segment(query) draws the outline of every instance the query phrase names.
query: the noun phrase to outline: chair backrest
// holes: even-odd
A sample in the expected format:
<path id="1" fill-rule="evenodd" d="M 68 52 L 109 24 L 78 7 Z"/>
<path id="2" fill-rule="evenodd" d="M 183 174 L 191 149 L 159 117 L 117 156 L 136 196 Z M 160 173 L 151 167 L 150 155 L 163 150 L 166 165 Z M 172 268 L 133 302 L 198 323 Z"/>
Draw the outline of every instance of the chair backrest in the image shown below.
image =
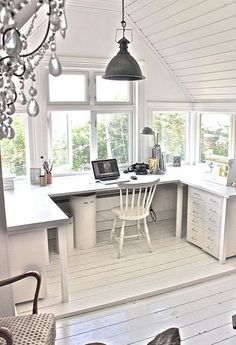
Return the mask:
<path id="1" fill-rule="evenodd" d="M 119 183 L 120 193 L 120 206 L 122 215 L 129 215 L 141 217 L 142 216 L 147 216 L 149 213 L 150 206 L 154 196 L 156 189 L 158 183 L 160 179 L 156 179 L 155 181 L 149 182 L 140 183 L 136 182 L 132 183 Z"/>

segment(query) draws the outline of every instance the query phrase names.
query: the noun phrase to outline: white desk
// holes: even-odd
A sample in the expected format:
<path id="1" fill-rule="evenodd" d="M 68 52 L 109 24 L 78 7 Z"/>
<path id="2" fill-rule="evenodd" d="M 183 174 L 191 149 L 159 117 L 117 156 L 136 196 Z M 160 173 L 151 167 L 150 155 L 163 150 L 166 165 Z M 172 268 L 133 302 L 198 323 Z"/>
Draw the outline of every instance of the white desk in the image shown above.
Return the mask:
<path id="1" fill-rule="evenodd" d="M 29 231 L 34 231 L 40 228 L 45 227 L 57 226 L 59 231 L 59 250 L 61 270 L 61 276 L 62 302 L 68 302 L 67 265 L 66 235 L 64 226 L 69 219 L 49 197 L 57 197 L 75 195 L 80 195 L 92 192 L 98 193 L 118 189 L 117 185 L 104 185 L 100 183 L 96 183 L 90 174 L 81 175 L 66 177 L 53 177 L 53 184 L 45 187 L 35 186 L 31 186 L 25 183 L 16 184 L 15 190 L 11 191 L 5 191 L 6 214 L 8 231 L 10 233 L 15 233 Z M 190 167 L 186 166 L 181 168 L 169 168 L 165 175 L 160 175 L 160 184 L 164 184 L 173 183 L 177 184 L 176 230 L 176 236 L 180 238 L 182 234 L 182 213 L 183 191 L 184 185 L 195 186 L 224 197 L 225 203 L 229 197 L 236 196 L 236 189 L 231 187 L 226 187 L 208 182 L 202 180 L 196 167 L 192 166 Z M 223 232 L 221 241 L 220 260 L 223 264 L 225 260 L 225 237 Z M 148 176 L 138 176 L 137 183 L 143 181 L 151 180 L 157 177 L 149 174 Z"/>
<path id="2" fill-rule="evenodd" d="M 62 302 L 68 302 L 67 269 L 66 230 L 65 225 L 69 220 L 67 216 L 61 210 L 50 198 L 41 187 L 35 186 L 31 186 L 27 184 L 20 183 L 16 185 L 15 190 L 9 191 L 5 191 L 5 203 L 8 233 L 10 236 L 9 241 L 13 248 L 13 253 L 17 246 L 16 241 L 20 242 L 21 238 L 17 235 L 24 234 L 25 243 L 20 246 L 16 254 L 17 256 L 12 258 L 16 263 L 16 267 L 20 266 L 19 260 L 25 263 L 28 261 L 27 256 L 32 255 L 35 262 L 37 261 L 36 255 L 40 256 L 40 253 L 34 252 L 34 248 L 30 247 L 27 251 L 27 246 L 31 238 L 33 238 L 43 251 L 43 239 L 45 231 L 47 227 L 58 226 L 58 236 L 60 259 L 60 264 L 62 292 Z M 45 283 L 42 281 L 42 291 L 45 295 Z M 41 267 L 43 266 L 43 262 L 44 253 L 41 253 L 42 258 L 41 261 L 42 262 Z M 14 240 L 10 241 L 12 237 Z"/>

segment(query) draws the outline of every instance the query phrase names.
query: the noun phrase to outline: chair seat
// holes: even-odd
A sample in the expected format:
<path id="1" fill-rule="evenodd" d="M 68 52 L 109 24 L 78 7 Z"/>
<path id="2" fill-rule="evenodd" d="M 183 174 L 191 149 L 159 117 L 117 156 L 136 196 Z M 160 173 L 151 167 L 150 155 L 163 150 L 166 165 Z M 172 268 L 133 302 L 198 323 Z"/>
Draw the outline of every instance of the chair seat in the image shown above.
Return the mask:
<path id="1" fill-rule="evenodd" d="M 143 210 L 137 207 L 133 207 L 133 210 L 129 209 L 128 212 L 126 212 L 119 207 L 115 208 L 113 208 L 112 211 L 113 214 L 118 217 L 122 220 L 135 220 L 142 219 L 146 218 L 149 214 L 149 209 L 148 212 L 144 213 Z"/>
<path id="2" fill-rule="evenodd" d="M 14 345 L 51 345 L 55 344 L 55 338 L 56 334 L 55 329 L 55 320 L 53 314 L 49 314 L 44 313 L 44 314 L 25 315 L 21 316 L 5 317 L 0 317 L 0 327 L 4 327 L 8 329 L 12 332 L 13 336 L 13 341 Z M 6 344 L 4 339 L 0 338 L 0 345 L 4 345 Z"/>

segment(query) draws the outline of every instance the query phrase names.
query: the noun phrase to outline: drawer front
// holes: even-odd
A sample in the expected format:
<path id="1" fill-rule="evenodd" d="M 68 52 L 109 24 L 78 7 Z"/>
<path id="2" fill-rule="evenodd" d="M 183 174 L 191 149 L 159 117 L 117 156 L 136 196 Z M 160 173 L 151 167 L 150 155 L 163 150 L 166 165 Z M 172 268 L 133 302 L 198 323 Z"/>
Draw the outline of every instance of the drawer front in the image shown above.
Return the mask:
<path id="1" fill-rule="evenodd" d="M 192 214 L 193 215 L 201 218 L 203 217 L 204 207 L 204 201 L 201 200 L 196 198 L 190 197 L 188 201 L 188 213 Z"/>
<path id="2" fill-rule="evenodd" d="M 187 231 L 187 241 L 188 241 L 200 247 L 202 247 L 202 237 L 196 233 L 192 231 Z"/>
<path id="3" fill-rule="evenodd" d="M 220 218 L 221 216 L 221 209 L 218 205 L 214 204 L 206 203 L 205 210 L 207 216 L 212 216 Z"/>
<path id="4" fill-rule="evenodd" d="M 208 204 L 213 206 L 219 209 L 220 211 L 222 204 L 222 198 L 213 194 L 209 193 L 207 193 L 206 197 L 206 201 Z"/>
<path id="5" fill-rule="evenodd" d="M 208 214 L 206 214 L 205 217 L 204 221 L 205 225 L 204 228 L 211 227 L 215 229 L 219 230 L 220 228 L 221 219 L 218 217 L 213 216 Z"/>
<path id="6" fill-rule="evenodd" d="M 210 235 L 217 237 L 219 236 L 219 231 L 220 227 L 218 227 L 212 224 L 206 223 L 205 222 L 204 231 L 205 231 Z"/>
<path id="7" fill-rule="evenodd" d="M 219 244 L 218 237 L 213 236 L 207 232 L 206 232 L 203 237 L 202 249 L 210 254 L 215 256 L 218 257 L 219 253 Z"/>
<path id="8" fill-rule="evenodd" d="M 204 219 L 202 218 L 197 217 L 191 214 L 188 214 L 188 223 L 192 223 L 190 224 L 197 226 L 201 228 L 203 228 L 204 224 Z"/>
<path id="9" fill-rule="evenodd" d="M 195 224 L 188 222 L 187 227 L 187 233 L 191 234 L 189 233 L 197 234 L 198 236 L 202 236 L 202 228 L 195 225 Z"/>
<path id="10" fill-rule="evenodd" d="M 206 192 L 203 191 L 195 188 L 189 187 L 188 192 L 188 193 L 189 198 L 196 198 L 200 200 L 205 201 L 206 199 Z"/>

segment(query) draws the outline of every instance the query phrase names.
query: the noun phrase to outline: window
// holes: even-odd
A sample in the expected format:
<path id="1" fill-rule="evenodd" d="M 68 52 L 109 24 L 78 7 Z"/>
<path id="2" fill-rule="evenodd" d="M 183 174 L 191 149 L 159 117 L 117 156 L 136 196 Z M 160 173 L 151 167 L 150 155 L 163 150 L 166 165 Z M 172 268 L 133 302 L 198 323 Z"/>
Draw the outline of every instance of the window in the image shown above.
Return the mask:
<path id="1" fill-rule="evenodd" d="M 161 147 L 163 153 L 165 153 L 167 163 L 173 162 L 173 156 L 180 156 L 182 160 L 185 160 L 185 148 L 186 126 L 186 114 L 178 113 L 172 112 L 174 113 L 161 113 L 154 110 L 152 114 L 153 116 L 153 130 L 158 133 L 159 138 L 158 140 Z"/>
<path id="2" fill-rule="evenodd" d="M 211 154 L 214 154 L 227 157 L 229 154 L 229 147 L 230 125 L 230 114 L 224 114 L 202 113 L 200 116 L 200 132 L 201 136 L 200 143 L 200 158 L 201 162 L 204 162 L 207 156 Z"/>
<path id="3" fill-rule="evenodd" d="M 8 174 L 13 174 L 17 176 L 22 176 L 26 175 L 27 171 L 26 166 L 26 147 L 25 124 L 25 114 L 18 115 L 13 115 L 13 125 L 15 132 L 15 136 L 12 140 L 5 139 L 1 140 L 0 144 L 1 148 L 2 168 L 3 172 L 3 176 L 10 175 Z"/>
<path id="4" fill-rule="evenodd" d="M 132 161 L 132 151 L 130 148 L 133 142 L 132 131 L 134 107 L 133 100 L 133 84 L 130 82 L 109 81 L 102 79 L 101 74 L 94 70 L 83 71 L 79 71 L 63 74 L 58 78 L 51 78 L 49 75 L 49 97 L 51 145 L 51 152 L 49 155 L 54 162 L 54 172 L 58 173 L 81 172 L 90 169 L 90 161 L 96 159 L 116 158 L 119 164 L 130 164 Z"/>
<path id="5" fill-rule="evenodd" d="M 89 168 L 90 162 L 90 111 L 58 111 L 56 112 L 51 112 L 52 140 L 54 167 L 54 172 L 83 171 Z"/>
<path id="6" fill-rule="evenodd" d="M 127 81 L 116 81 L 106 80 L 102 79 L 101 75 L 96 75 L 96 101 L 99 102 L 106 102 L 125 103 L 129 103 L 132 101 L 131 92 L 131 83 Z"/>
<path id="7" fill-rule="evenodd" d="M 129 160 L 129 150 L 128 152 L 129 144 L 129 113 L 110 113 L 106 114 L 97 114 L 97 131 L 98 141 L 97 145 L 98 149 L 98 159 L 115 158 L 117 159 L 118 164 L 127 163 Z"/>
<path id="8" fill-rule="evenodd" d="M 79 73 L 73 74 L 69 73 L 65 73 L 55 78 L 49 74 L 49 102 L 88 102 L 88 93 L 87 89 L 88 81 L 88 77 L 87 73 Z"/>

